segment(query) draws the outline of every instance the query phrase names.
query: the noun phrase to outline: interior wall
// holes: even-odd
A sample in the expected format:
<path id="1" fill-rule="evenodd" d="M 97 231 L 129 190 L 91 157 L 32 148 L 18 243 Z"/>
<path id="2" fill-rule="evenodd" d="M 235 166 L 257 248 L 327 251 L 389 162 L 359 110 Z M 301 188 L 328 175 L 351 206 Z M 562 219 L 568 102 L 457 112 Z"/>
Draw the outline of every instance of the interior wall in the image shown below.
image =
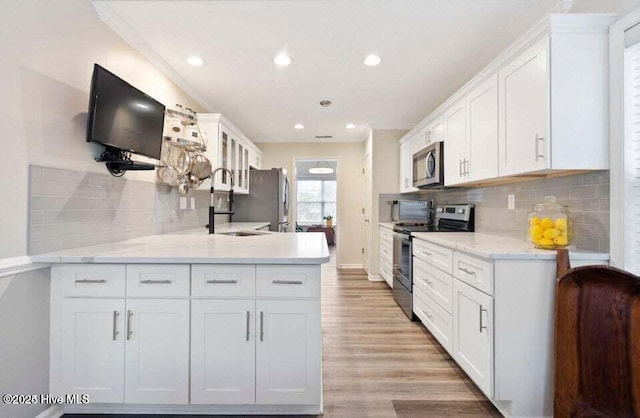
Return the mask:
<path id="1" fill-rule="evenodd" d="M 50 268 L 0 278 L 0 388 L 2 394 L 49 394 L 49 346 Z M 13 418 L 31 418 L 48 408 L 49 405 L 36 404 L 32 405 L 8 405 L 0 402 L 0 417 Z"/>
<path id="2" fill-rule="evenodd" d="M 337 173 L 338 179 L 337 207 L 339 223 L 337 229 L 337 263 L 340 268 L 362 268 L 361 211 L 363 206 L 362 189 L 362 160 L 363 156 L 362 143 L 262 143 L 258 144 L 263 152 L 263 168 L 282 167 L 286 168 L 292 174 L 294 169 L 293 163 L 295 158 L 319 158 L 336 159 L 338 163 Z M 291 196 L 294 201 L 296 194 L 294 181 L 292 183 Z M 295 212 L 291 216 L 290 223 L 295 225 Z"/>
<path id="3" fill-rule="evenodd" d="M 19 256 L 27 254 L 28 208 L 28 168 L 30 164 L 88 172 L 106 173 L 105 166 L 92 160 L 101 150 L 100 146 L 85 143 L 86 116 L 91 75 L 94 63 L 98 63 L 166 105 L 185 104 L 199 111 L 205 110 L 106 26 L 96 15 L 89 0 L 42 1 L 26 0 L 21 1 L 0 1 L 2 12 L 0 16 L 0 76 L 0 113 L 3 117 L 2 163 L 0 167 L 0 233 L 0 258 Z M 155 172 L 126 173 L 126 178 L 151 182 L 155 181 Z"/>

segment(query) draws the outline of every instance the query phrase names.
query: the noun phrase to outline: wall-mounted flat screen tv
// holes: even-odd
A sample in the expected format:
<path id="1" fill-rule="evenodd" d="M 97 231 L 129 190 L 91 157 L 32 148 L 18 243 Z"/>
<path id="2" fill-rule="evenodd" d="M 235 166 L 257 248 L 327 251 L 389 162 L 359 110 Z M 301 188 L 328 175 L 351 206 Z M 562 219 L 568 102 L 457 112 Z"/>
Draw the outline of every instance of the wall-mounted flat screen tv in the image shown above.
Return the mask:
<path id="1" fill-rule="evenodd" d="M 88 114 L 87 141 L 102 144 L 110 148 L 142 155 L 160 160 L 165 109 L 164 105 L 97 64 L 95 64 L 92 79 Z"/>

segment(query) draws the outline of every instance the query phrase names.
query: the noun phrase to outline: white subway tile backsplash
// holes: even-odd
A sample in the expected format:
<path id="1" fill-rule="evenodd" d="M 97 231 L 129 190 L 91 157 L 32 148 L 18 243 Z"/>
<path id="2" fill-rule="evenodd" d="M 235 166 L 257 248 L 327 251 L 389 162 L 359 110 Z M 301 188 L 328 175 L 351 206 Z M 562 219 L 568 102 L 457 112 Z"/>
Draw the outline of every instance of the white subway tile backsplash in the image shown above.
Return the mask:
<path id="1" fill-rule="evenodd" d="M 117 178 L 105 174 L 84 172 L 32 165 L 30 169 L 30 211 L 29 254 L 35 254 L 69 248 L 99 244 L 161 233 L 166 233 L 201 227 L 208 223 L 209 195 L 207 191 L 191 191 L 189 196 L 196 198 L 196 209 L 179 210 L 179 196 L 176 189 L 160 184 Z M 220 216 L 215 221 L 220 223 L 228 221 L 228 217 Z"/>

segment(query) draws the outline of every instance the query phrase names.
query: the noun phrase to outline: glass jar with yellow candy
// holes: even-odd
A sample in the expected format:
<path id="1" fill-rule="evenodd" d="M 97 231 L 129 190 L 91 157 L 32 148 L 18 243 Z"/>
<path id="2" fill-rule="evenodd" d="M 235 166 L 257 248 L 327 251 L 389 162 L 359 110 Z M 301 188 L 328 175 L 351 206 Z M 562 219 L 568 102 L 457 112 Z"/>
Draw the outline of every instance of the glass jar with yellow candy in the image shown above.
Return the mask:
<path id="1" fill-rule="evenodd" d="M 549 249 L 553 249 L 564 248 L 571 244 L 572 234 L 572 218 L 567 206 L 558 203 L 555 196 L 546 196 L 543 203 L 533 205 L 528 217 L 528 240 L 532 242 L 536 248 Z"/>

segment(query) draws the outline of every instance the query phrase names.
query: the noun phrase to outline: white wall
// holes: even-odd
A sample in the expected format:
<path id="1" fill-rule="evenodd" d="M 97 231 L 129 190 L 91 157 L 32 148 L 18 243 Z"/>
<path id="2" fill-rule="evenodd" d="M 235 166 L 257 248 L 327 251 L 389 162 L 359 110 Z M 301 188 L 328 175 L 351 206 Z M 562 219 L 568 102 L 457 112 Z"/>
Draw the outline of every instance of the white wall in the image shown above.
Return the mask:
<path id="1" fill-rule="evenodd" d="M 0 394 L 45 394 L 49 392 L 49 297 L 50 269 L 44 269 L 0 278 Z M 48 405 L 25 405 L 17 406 L 0 403 L 0 417 L 12 418 L 33 417 L 43 410 L 47 409 Z M 5 292 L 1 290 L 6 286 Z"/>
<path id="2" fill-rule="evenodd" d="M 337 230 L 337 264 L 346 267 L 362 267 L 361 212 L 363 205 L 362 190 L 362 168 L 363 156 L 362 143 L 333 143 L 258 143 L 263 152 L 263 168 L 283 167 L 293 174 L 293 162 L 295 158 L 319 158 L 336 159 L 338 166 L 337 172 L 338 180 L 337 203 L 339 224 Z M 295 184 L 292 184 L 292 200 L 296 197 Z M 295 224 L 295 214 L 294 212 L 290 223 Z"/>
<path id="3" fill-rule="evenodd" d="M 0 99 L 0 114 L 3 121 L 2 128 L 0 174 L 0 259 L 27 254 L 28 164 L 33 164 L 91 172 L 105 172 L 104 166 L 92 160 L 101 147 L 85 143 L 85 125 L 90 80 L 94 63 L 100 64 L 166 105 L 184 103 L 199 111 L 203 109 L 99 20 L 88 0 L 62 0 L 50 1 L 28 0 L 0 0 Z M 154 172 L 127 173 L 127 178 L 149 181 L 154 181 Z"/>
<path id="4" fill-rule="evenodd" d="M 612 13 L 625 14 L 631 10 L 640 7 L 640 0 L 576 0 L 572 9 L 571 12 L 580 13 Z"/>

